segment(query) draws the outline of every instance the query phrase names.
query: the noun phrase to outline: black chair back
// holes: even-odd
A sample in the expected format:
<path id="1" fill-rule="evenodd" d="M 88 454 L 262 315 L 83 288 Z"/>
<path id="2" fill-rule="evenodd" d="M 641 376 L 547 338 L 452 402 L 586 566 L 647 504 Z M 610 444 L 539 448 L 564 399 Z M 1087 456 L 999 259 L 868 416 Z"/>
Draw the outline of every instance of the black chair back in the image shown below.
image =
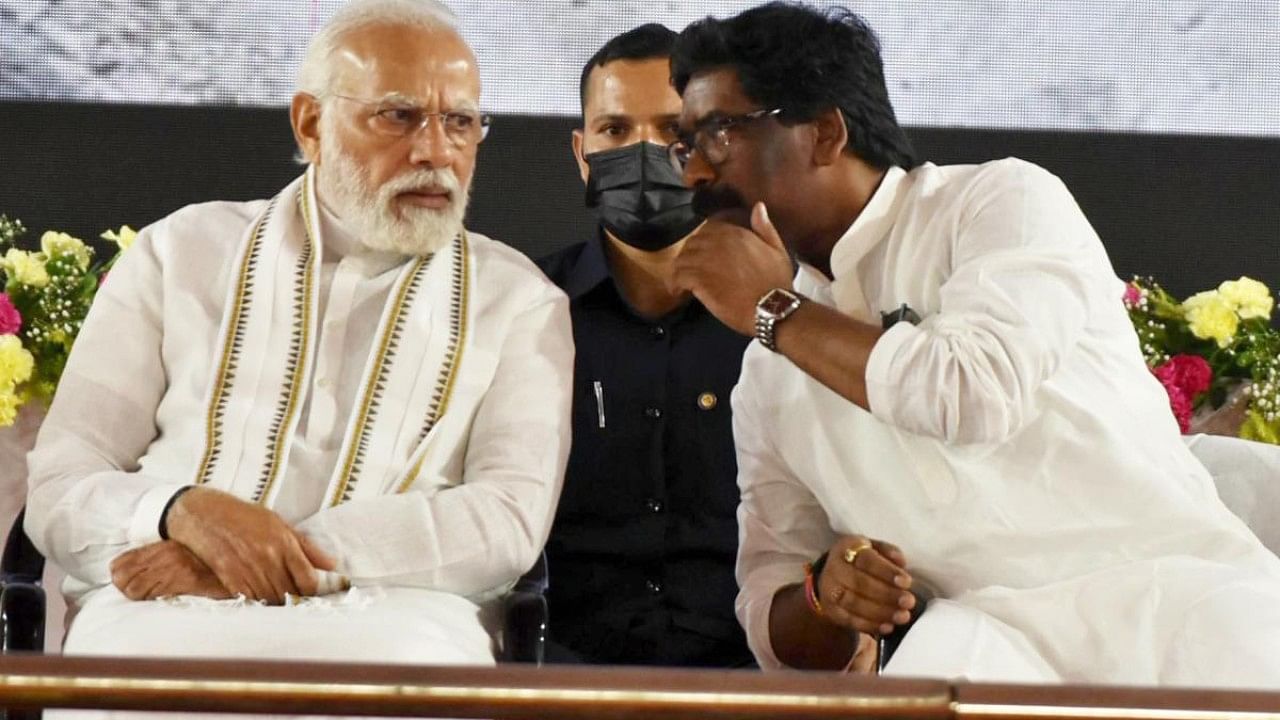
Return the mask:
<path id="1" fill-rule="evenodd" d="M 5 583 L 14 582 L 23 582 L 39 584 L 44 572 L 45 558 L 35 547 L 24 530 L 25 507 L 17 516 L 8 534 L 0 561 L 0 575 Z"/>

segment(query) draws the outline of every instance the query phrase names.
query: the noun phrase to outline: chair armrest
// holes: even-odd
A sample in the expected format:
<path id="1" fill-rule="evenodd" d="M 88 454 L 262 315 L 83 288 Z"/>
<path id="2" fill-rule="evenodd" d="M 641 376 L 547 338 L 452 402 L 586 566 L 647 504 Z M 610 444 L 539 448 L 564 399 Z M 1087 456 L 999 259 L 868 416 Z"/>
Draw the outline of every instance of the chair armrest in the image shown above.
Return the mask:
<path id="1" fill-rule="evenodd" d="M 43 652 L 46 617 L 46 594 L 42 587 L 33 583 L 17 581 L 3 583 L 0 593 L 0 652 L 7 654 L 13 652 Z"/>
<path id="2" fill-rule="evenodd" d="M 546 599 L 540 592 L 516 589 L 505 597 L 500 660 L 504 662 L 542 664 L 545 652 L 546 632 L 549 611 Z"/>

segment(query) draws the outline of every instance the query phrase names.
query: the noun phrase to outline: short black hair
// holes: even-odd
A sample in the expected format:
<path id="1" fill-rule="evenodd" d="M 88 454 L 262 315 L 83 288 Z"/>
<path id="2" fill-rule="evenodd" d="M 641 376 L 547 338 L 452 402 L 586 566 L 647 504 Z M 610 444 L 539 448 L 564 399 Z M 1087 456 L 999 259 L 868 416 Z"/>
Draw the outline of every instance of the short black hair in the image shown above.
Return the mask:
<path id="1" fill-rule="evenodd" d="M 870 165 L 884 170 L 894 165 L 909 169 L 919 164 L 909 140 L 898 123 L 886 89 L 879 40 L 864 19 L 846 8 L 836 6 L 824 10 L 795 2 L 771 2 L 723 20 L 709 17 L 691 24 L 680 35 L 671 56 L 673 84 L 681 96 L 693 74 L 722 66 L 735 69 L 746 96 L 768 109 L 781 108 L 780 121 L 806 122 L 834 106 L 841 111 L 849 136 L 849 151 Z"/>
<path id="2" fill-rule="evenodd" d="M 587 85 L 590 74 L 595 68 L 616 60 L 639 60 L 655 58 L 670 58 L 679 34 L 659 23 L 648 23 L 627 31 L 612 38 L 596 51 L 583 67 L 580 80 L 580 101 L 582 110 L 585 114 L 585 102 Z"/>

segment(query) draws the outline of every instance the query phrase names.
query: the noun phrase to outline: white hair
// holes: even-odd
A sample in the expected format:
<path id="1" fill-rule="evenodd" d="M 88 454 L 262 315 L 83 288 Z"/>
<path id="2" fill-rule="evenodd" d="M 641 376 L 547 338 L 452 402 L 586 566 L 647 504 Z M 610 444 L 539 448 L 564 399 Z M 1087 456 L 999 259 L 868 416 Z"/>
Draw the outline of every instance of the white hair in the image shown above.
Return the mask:
<path id="1" fill-rule="evenodd" d="M 322 96 L 331 89 L 332 73 L 332 60 L 344 37 L 354 30 L 373 25 L 399 25 L 443 29 L 458 32 L 457 16 L 439 0 L 349 0 L 311 39 L 304 54 L 298 73 L 298 89 L 318 97 Z"/>

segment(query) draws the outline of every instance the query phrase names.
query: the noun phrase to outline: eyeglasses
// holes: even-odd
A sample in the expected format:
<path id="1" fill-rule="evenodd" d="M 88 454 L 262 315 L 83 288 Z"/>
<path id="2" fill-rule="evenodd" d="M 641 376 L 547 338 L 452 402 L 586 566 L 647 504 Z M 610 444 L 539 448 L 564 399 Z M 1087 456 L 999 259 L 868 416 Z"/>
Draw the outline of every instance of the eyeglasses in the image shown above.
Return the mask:
<path id="1" fill-rule="evenodd" d="M 675 169 L 682 173 L 695 149 L 709 165 L 718 166 L 729 158 L 730 141 L 729 130 L 734 127 L 743 126 L 768 117 L 776 116 L 783 112 L 781 108 L 759 110 L 739 115 L 714 117 L 706 119 L 697 125 L 692 133 L 678 135 L 678 139 L 668 146 L 668 155 Z"/>
<path id="2" fill-rule="evenodd" d="M 373 108 L 368 118 L 368 125 L 375 132 L 384 136 L 403 138 L 425 128 L 434 117 L 441 125 L 445 134 L 454 145 L 461 147 L 481 142 L 489 135 L 490 117 L 486 114 L 468 110 L 458 110 L 443 112 L 430 112 L 419 106 L 393 100 L 368 100 L 337 94 L 330 93 L 329 96 L 345 100 Z"/>

